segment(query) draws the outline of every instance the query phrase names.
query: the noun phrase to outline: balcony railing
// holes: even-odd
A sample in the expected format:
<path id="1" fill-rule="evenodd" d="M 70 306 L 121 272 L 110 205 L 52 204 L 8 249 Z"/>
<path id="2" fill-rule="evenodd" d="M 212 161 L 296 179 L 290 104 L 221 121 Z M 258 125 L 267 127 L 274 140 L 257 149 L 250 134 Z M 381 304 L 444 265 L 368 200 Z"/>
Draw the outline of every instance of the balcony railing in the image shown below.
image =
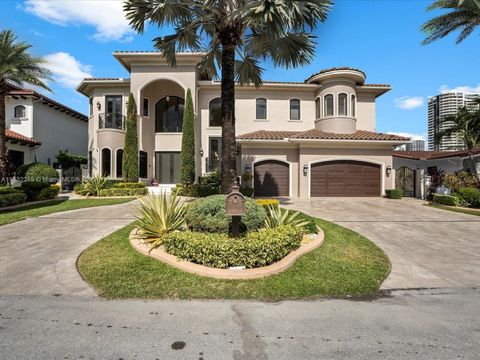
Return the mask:
<path id="1" fill-rule="evenodd" d="M 103 113 L 99 114 L 99 128 L 102 129 L 117 129 L 124 130 L 125 128 L 125 118 L 126 117 L 121 114 L 113 113 Z"/>

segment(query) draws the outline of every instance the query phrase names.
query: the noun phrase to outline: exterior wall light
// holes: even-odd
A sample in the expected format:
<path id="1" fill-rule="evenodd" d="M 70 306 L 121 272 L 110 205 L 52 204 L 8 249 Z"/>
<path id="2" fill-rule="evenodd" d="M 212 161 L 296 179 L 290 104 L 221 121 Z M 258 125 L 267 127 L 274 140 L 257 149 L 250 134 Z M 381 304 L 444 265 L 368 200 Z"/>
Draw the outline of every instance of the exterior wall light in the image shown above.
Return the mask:
<path id="1" fill-rule="evenodd" d="M 386 175 L 389 176 L 392 170 L 392 168 L 389 164 L 386 168 Z"/>
<path id="2" fill-rule="evenodd" d="M 97 101 L 96 105 L 98 110 L 101 110 L 101 105 L 100 101 Z"/>
<path id="3" fill-rule="evenodd" d="M 204 156 L 204 152 L 202 148 L 201 148 L 199 152 L 200 156 L 203 157 Z"/>
<path id="4" fill-rule="evenodd" d="M 303 175 L 306 176 L 308 175 L 308 165 L 306 164 L 304 164 L 303 169 Z"/>

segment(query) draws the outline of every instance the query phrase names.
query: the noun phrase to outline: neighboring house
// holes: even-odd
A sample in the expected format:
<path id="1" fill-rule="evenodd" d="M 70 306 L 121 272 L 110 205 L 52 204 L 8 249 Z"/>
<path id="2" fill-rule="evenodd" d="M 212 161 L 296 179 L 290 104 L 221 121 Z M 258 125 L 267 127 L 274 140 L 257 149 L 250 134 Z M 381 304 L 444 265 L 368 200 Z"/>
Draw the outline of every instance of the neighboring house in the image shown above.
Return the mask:
<path id="1" fill-rule="evenodd" d="M 255 196 L 270 196 L 313 197 L 320 196 L 379 196 L 395 185 L 392 159 L 393 147 L 410 142 L 408 138 L 375 132 L 375 102 L 377 97 L 390 90 L 390 86 L 365 83 L 366 75 L 360 70 L 349 68 L 331 68 L 317 73 L 302 82 L 281 82 L 265 81 L 261 87 L 247 86 L 236 86 L 236 131 L 238 143 L 238 173 L 253 172 L 254 178 Z M 126 102 L 129 92 L 133 93 L 137 103 L 140 176 L 148 185 L 155 177 L 162 187 L 169 188 L 179 181 L 182 121 L 185 93 L 191 88 L 196 118 L 195 123 L 196 172 L 197 176 L 216 170 L 220 167 L 221 153 L 220 83 L 200 75 L 195 69 L 202 56 L 196 53 L 178 53 L 176 67 L 170 67 L 158 52 L 114 52 L 114 56 L 130 73 L 131 79 L 93 78 L 83 80 L 77 90 L 89 98 L 90 107 L 89 130 L 89 170 L 91 174 L 117 178 L 122 177 L 122 164 Z"/>
<path id="2" fill-rule="evenodd" d="M 468 149 L 458 151 L 396 151 L 393 155 L 393 164 L 396 174 L 396 188 L 403 188 L 405 196 L 413 196 L 419 198 L 425 198 L 428 185 L 428 175 L 431 170 L 441 170 L 447 173 L 453 173 L 470 169 L 470 157 Z M 471 152 L 474 161 L 478 172 L 480 173 L 480 149 L 476 149 Z"/>
<path id="3" fill-rule="evenodd" d="M 459 136 L 455 135 L 443 138 L 439 144 L 435 143 L 435 135 L 441 131 L 451 127 L 454 123 L 447 121 L 443 121 L 444 117 L 456 115 L 459 108 L 463 107 L 472 108 L 475 106 L 474 101 L 480 94 L 474 93 L 469 93 L 454 91 L 442 93 L 436 96 L 430 97 L 428 101 L 428 149 L 436 151 L 446 151 L 461 150 L 465 148 L 465 145 L 463 141 Z"/>
<path id="4" fill-rule="evenodd" d="M 6 108 L 6 133 L 8 158 L 14 167 L 36 161 L 49 164 L 53 164 L 56 160 L 55 156 L 59 150 L 68 150 L 73 153 L 87 156 L 88 133 L 87 126 L 88 117 L 35 91 L 23 89 L 11 86 L 11 90 L 7 93 L 5 102 Z"/>
<path id="5" fill-rule="evenodd" d="M 408 144 L 405 145 L 406 152 L 407 151 L 425 151 L 425 141 L 423 140 L 418 139 L 416 140 L 412 140 L 412 142 Z"/>

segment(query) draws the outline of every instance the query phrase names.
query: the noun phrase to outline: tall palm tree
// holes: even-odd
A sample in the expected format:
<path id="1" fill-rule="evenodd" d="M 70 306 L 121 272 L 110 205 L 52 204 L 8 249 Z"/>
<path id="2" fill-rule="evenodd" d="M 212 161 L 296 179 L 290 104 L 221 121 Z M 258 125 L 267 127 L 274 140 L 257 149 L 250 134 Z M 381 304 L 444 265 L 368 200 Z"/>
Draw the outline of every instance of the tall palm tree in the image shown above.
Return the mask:
<path id="1" fill-rule="evenodd" d="M 260 61 L 270 58 L 276 66 L 293 67 L 308 64 L 314 56 L 315 38 L 311 33 L 319 23 L 325 21 L 332 4 L 331 0 L 175 0 L 125 0 L 124 9 L 132 27 L 138 32 L 143 33 L 146 22 L 160 27 L 172 25 L 175 33 L 167 36 L 155 38 L 153 43 L 170 65 L 176 66 L 176 52 L 186 50 L 204 52 L 203 58 L 198 66 L 199 73 L 208 75 L 212 78 L 218 78 L 220 69 L 221 84 L 222 152 L 222 192 L 229 192 L 237 177 L 236 164 L 235 115 L 235 81 L 240 85 L 253 84 L 258 87 L 262 84 L 262 69 Z"/>
<path id="2" fill-rule="evenodd" d="M 442 38 L 448 35 L 455 30 L 461 30 L 456 40 L 457 44 L 461 42 L 473 32 L 480 24 L 480 0 L 436 0 L 432 5 L 427 8 L 428 11 L 439 9 L 447 9 L 452 11 L 436 17 L 428 21 L 422 25 L 421 30 L 428 35 L 422 43 L 425 45 Z"/>
<path id="3" fill-rule="evenodd" d="M 453 125 L 435 134 L 434 143 L 439 144 L 445 137 L 458 136 L 462 140 L 469 151 L 470 167 L 472 172 L 478 176 L 478 174 L 473 156 L 472 150 L 480 148 L 480 97 L 475 99 L 474 108 L 463 107 L 459 109 L 456 115 L 447 116 L 441 120 L 441 123 L 450 123 Z"/>
<path id="4" fill-rule="evenodd" d="M 19 41 L 12 31 L 8 30 L 0 31 L 0 180 L 1 183 L 5 183 L 7 175 L 7 164 L 6 147 L 5 126 L 6 128 L 5 99 L 6 93 L 11 90 L 11 84 L 21 86 L 26 83 L 49 90 L 44 80 L 50 80 L 51 72 L 44 67 L 46 60 L 40 57 L 32 56 L 28 51 L 32 46 L 27 43 Z"/>

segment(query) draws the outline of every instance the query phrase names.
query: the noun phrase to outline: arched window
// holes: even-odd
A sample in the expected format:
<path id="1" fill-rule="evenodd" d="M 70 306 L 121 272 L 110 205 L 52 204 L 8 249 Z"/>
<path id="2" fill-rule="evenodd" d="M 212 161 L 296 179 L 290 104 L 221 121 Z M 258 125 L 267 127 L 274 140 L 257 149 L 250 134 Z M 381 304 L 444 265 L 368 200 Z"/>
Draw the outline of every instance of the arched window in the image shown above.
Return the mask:
<path id="1" fill-rule="evenodd" d="M 351 95 L 351 116 L 354 117 L 356 116 L 356 99 L 355 95 Z"/>
<path id="2" fill-rule="evenodd" d="M 264 98 L 260 98 L 256 99 L 256 119 L 260 120 L 264 120 L 267 119 L 267 100 Z"/>
<path id="3" fill-rule="evenodd" d="M 181 132 L 183 124 L 184 99 L 176 96 L 167 96 L 159 101 L 156 105 L 155 128 L 155 132 Z"/>
<path id="4" fill-rule="evenodd" d="M 301 112 L 300 105 L 300 100 L 296 99 L 291 99 L 290 102 L 290 120 L 300 120 L 300 110 Z"/>
<path id="5" fill-rule="evenodd" d="M 118 178 L 122 178 L 123 176 L 123 149 L 118 149 L 116 152 L 116 177 Z"/>
<path id="6" fill-rule="evenodd" d="M 343 93 L 342 93 L 338 95 L 338 115 L 341 116 L 346 116 L 347 114 L 347 94 Z"/>
<path id="7" fill-rule="evenodd" d="M 320 106 L 320 99 L 318 96 L 315 101 L 316 119 L 317 117 L 317 119 L 321 117 Z"/>
<path id="8" fill-rule="evenodd" d="M 26 107 L 22 105 L 19 105 L 14 108 L 14 117 L 17 118 L 25 118 L 26 116 Z"/>
<path id="9" fill-rule="evenodd" d="M 217 127 L 221 126 L 221 98 L 216 98 L 212 100 L 211 100 L 209 104 L 209 126 L 212 127 Z"/>
<path id="10" fill-rule="evenodd" d="M 102 149 L 102 174 L 100 174 L 104 177 L 109 177 L 111 174 L 111 150 L 107 148 L 103 148 L 105 149 Z"/>
<path id="11" fill-rule="evenodd" d="M 139 151 L 139 177 L 142 178 L 147 178 L 148 176 L 148 156 L 147 152 L 143 151 Z"/>
<path id="12" fill-rule="evenodd" d="M 329 95 L 325 95 L 324 100 L 324 116 L 333 116 L 334 114 L 334 98 L 332 94 L 327 94 Z"/>

